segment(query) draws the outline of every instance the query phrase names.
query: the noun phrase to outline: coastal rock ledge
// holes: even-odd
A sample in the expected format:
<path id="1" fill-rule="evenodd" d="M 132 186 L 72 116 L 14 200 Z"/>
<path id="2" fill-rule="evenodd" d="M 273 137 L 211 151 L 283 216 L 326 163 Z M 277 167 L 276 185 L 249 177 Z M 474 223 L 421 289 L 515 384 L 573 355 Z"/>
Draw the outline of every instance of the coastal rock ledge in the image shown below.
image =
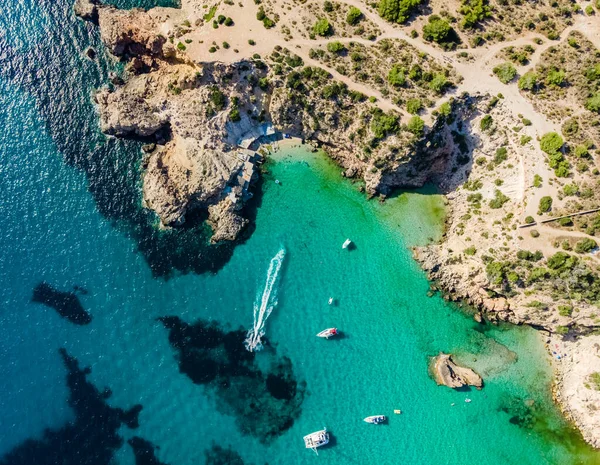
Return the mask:
<path id="1" fill-rule="evenodd" d="M 440 353 L 438 356 L 433 358 L 431 367 L 433 376 L 438 385 L 444 385 L 453 388 L 460 388 L 469 385 L 474 386 L 478 389 L 483 388 L 483 380 L 476 372 L 469 368 L 458 366 L 452 359 L 451 354 Z"/>

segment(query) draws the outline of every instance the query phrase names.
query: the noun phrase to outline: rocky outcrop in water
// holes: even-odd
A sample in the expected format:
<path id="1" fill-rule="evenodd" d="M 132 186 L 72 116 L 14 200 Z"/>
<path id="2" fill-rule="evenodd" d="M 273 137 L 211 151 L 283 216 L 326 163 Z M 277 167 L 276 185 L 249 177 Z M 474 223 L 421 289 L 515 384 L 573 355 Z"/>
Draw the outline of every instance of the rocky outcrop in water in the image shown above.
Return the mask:
<path id="1" fill-rule="evenodd" d="M 441 353 L 436 357 L 432 359 L 432 370 L 434 378 L 438 384 L 447 386 L 451 388 L 460 388 L 466 386 L 474 386 L 480 390 L 483 386 L 483 381 L 481 377 L 471 369 L 457 365 L 452 359 L 452 355 Z"/>

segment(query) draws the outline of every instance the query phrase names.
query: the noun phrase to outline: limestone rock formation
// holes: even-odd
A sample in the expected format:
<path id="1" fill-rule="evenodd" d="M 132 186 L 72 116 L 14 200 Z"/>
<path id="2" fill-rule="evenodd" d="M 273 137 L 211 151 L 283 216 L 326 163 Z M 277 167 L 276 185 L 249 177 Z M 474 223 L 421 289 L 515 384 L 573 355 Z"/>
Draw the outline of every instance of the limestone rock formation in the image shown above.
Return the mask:
<path id="1" fill-rule="evenodd" d="M 458 388 L 466 386 L 474 386 L 480 390 L 483 386 L 483 380 L 478 374 L 469 368 L 458 366 L 452 359 L 451 354 L 440 353 L 439 355 L 432 360 L 432 370 L 434 378 L 439 385 L 445 385 L 452 388 Z"/>

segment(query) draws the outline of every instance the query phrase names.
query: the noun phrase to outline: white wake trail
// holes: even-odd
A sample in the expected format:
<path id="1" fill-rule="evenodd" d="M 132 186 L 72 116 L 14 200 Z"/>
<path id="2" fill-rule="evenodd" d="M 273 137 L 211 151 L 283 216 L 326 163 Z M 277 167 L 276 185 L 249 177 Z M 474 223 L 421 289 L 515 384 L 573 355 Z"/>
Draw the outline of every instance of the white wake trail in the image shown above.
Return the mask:
<path id="1" fill-rule="evenodd" d="M 285 256 L 285 249 L 282 248 L 271 260 L 267 274 L 265 286 L 260 301 L 255 302 L 253 313 L 254 321 L 253 328 L 248 331 L 245 343 L 246 348 L 251 352 L 260 350 L 262 347 L 261 337 L 265 335 L 264 328 L 265 324 L 275 305 L 277 304 L 276 300 L 276 290 L 274 294 L 275 285 Z"/>

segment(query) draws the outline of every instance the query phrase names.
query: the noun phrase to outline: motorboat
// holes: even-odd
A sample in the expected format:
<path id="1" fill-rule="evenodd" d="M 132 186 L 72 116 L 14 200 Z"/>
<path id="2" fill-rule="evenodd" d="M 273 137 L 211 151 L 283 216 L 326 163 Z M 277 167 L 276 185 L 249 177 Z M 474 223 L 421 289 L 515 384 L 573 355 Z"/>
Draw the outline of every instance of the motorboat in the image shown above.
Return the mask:
<path id="1" fill-rule="evenodd" d="M 334 336 L 338 334 L 337 328 L 328 328 L 318 333 L 317 336 L 319 337 L 328 339 L 329 337 Z"/>
<path id="2" fill-rule="evenodd" d="M 346 239 L 343 244 L 342 247 L 343 249 L 347 249 L 352 243 L 353 242 L 349 239 Z"/>
<path id="3" fill-rule="evenodd" d="M 332 305 L 334 301 L 333 297 L 330 297 L 328 301 L 328 304 L 331 305 Z"/>
<path id="4" fill-rule="evenodd" d="M 370 416 L 365 418 L 363 421 L 368 423 L 375 424 L 380 424 L 385 422 L 386 420 L 386 416 L 382 415 L 373 415 L 375 416 Z"/>
<path id="5" fill-rule="evenodd" d="M 308 449 L 312 449 L 318 456 L 317 448 L 328 444 L 329 440 L 329 434 L 324 427 L 322 430 L 314 432 L 308 435 L 304 436 L 305 447 Z"/>

